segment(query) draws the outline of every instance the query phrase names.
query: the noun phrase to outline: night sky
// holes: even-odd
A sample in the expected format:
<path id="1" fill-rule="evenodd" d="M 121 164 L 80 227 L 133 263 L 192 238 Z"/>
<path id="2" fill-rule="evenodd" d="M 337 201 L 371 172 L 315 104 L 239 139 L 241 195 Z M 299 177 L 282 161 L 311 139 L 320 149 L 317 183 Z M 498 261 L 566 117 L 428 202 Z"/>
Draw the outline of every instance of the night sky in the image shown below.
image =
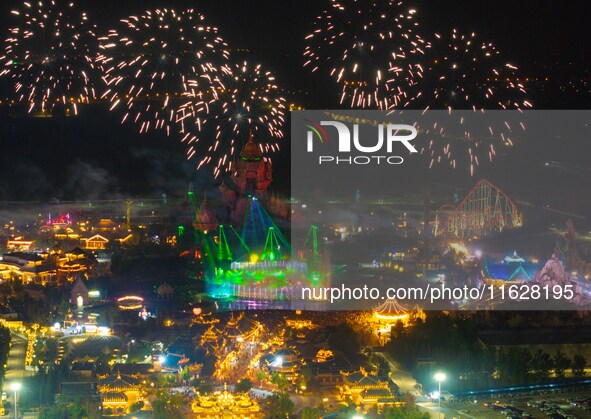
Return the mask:
<path id="1" fill-rule="evenodd" d="M 194 163 L 184 161 L 184 148 L 177 140 L 155 133 L 140 136 L 132 125 L 119 125 L 120 114 L 107 112 L 103 105 L 83 108 L 78 118 L 55 117 L 50 119 L 31 118 L 6 107 L 0 107 L 0 200 L 35 200 L 122 197 L 132 195 L 153 196 L 182 194 L 190 180 L 198 184 L 207 184 L 210 179 L 194 172 Z M 408 1 L 408 7 L 417 9 L 422 35 L 459 28 L 463 32 L 476 32 L 481 40 L 491 40 L 509 61 L 518 65 L 523 76 L 551 79 L 528 86 L 528 93 L 537 109 L 585 109 L 591 107 L 591 94 L 564 87 L 571 83 L 590 82 L 589 69 L 591 45 L 591 4 L 584 0 L 563 2 L 543 0 L 505 1 L 424 1 Z M 79 0 L 78 4 L 99 27 L 99 34 L 107 31 L 120 18 L 164 5 L 177 9 L 191 7 L 204 13 L 210 24 L 217 26 L 232 49 L 249 51 L 236 53 L 234 57 L 260 63 L 274 72 L 288 100 L 309 109 L 338 108 L 339 88 L 327 77 L 302 69 L 304 40 L 314 18 L 329 2 L 319 0 L 251 1 L 191 1 L 113 0 L 89 1 Z M 4 37 L 14 21 L 9 11 L 21 2 L 3 1 L 0 19 Z M 275 188 L 285 190 L 289 187 L 289 164 L 276 164 Z M 0 82 L 0 97 L 7 98 L 12 94 L 9 80 L 3 78 Z M 571 163 L 585 165 L 586 153 L 574 153 Z M 287 163 L 289 146 L 285 145 L 275 162 Z M 289 125 L 285 131 L 289 139 Z"/>

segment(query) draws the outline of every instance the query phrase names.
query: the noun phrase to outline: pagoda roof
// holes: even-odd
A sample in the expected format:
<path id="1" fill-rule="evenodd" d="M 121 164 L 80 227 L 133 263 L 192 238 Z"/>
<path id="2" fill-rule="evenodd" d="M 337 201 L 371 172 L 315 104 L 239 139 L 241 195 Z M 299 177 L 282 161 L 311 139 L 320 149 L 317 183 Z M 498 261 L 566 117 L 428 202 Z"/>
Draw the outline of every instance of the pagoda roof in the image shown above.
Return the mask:
<path id="1" fill-rule="evenodd" d="M 379 380 L 376 376 L 372 376 L 363 371 L 358 371 L 345 376 L 345 381 L 348 385 L 352 387 L 373 388 L 380 388 L 384 387 L 384 383 Z"/>
<path id="2" fill-rule="evenodd" d="M 297 357 L 298 356 L 298 352 L 295 350 L 291 348 L 284 348 L 277 350 L 273 355 L 277 357 L 277 356 L 288 357 L 293 356 Z"/>
<path id="3" fill-rule="evenodd" d="M 228 320 L 224 329 L 224 335 L 230 338 L 235 338 L 243 336 L 248 335 L 254 331 L 255 329 L 259 327 L 259 324 L 241 313 L 236 319 L 232 313 L 232 317 Z"/>
<path id="4" fill-rule="evenodd" d="M 211 325 L 202 335 L 202 340 L 207 341 L 217 341 L 221 335 L 221 332 L 213 325 Z"/>
<path id="5" fill-rule="evenodd" d="M 7 253 L 3 256 L 8 257 L 12 257 L 31 262 L 40 262 L 45 260 L 42 257 L 35 253 L 21 252 L 13 252 L 11 253 Z"/>
<path id="6" fill-rule="evenodd" d="M 104 392 L 106 393 L 101 393 L 102 400 L 105 402 L 127 402 L 128 398 L 127 397 L 124 393 L 120 392 Z"/>
<path id="7" fill-rule="evenodd" d="M 71 251 L 66 252 L 67 254 L 82 255 L 86 255 L 86 252 L 79 247 L 76 247 L 70 250 Z"/>
<path id="8" fill-rule="evenodd" d="M 72 266 L 81 265 L 90 266 L 94 265 L 94 262 L 89 259 L 90 258 L 85 257 L 83 258 L 82 258 L 70 261 L 65 261 L 67 262 L 62 263 L 62 266 Z"/>
<path id="9" fill-rule="evenodd" d="M 113 374 L 106 377 L 100 380 L 98 384 L 101 387 L 107 392 L 117 392 L 126 391 L 134 388 L 139 385 L 139 381 L 131 376 L 126 375 L 122 375 L 118 372 L 117 374 Z"/>
<path id="10" fill-rule="evenodd" d="M 392 397 L 392 394 L 390 390 L 386 387 L 381 387 L 377 388 L 371 388 L 366 390 L 363 394 L 364 398 L 388 398 Z"/>
<path id="11" fill-rule="evenodd" d="M 125 364 L 121 363 L 119 364 L 115 364 L 114 368 L 121 373 L 129 375 L 132 374 L 147 374 L 153 371 L 153 365 L 149 363 L 141 363 Z"/>
<path id="12" fill-rule="evenodd" d="M 72 292 L 76 291 L 81 292 L 88 292 L 88 289 L 84 282 L 84 281 L 81 276 L 78 276 L 77 280 L 74 283 L 72 290 Z"/>

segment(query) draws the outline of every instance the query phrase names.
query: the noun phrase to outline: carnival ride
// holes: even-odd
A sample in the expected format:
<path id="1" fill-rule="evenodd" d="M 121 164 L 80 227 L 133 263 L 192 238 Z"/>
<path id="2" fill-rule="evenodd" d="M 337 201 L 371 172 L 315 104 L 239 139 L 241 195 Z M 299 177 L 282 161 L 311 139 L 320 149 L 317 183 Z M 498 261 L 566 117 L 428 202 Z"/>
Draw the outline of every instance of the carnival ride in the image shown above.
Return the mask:
<path id="1" fill-rule="evenodd" d="M 445 234 L 460 237 L 468 237 L 474 235 L 484 235 L 501 232 L 507 229 L 518 228 L 523 225 L 522 216 L 515 204 L 503 191 L 485 179 L 481 179 L 476 184 L 458 205 L 446 204 L 440 207 L 437 212 L 433 232 L 435 236 Z"/>

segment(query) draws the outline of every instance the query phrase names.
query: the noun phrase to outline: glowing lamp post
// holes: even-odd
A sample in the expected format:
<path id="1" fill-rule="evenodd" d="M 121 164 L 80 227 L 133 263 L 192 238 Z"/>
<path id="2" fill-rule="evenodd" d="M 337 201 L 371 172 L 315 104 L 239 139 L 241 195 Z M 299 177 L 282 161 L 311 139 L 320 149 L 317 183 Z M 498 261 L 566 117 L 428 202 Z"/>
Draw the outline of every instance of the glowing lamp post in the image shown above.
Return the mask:
<path id="1" fill-rule="evenodd" d="M 441 372 L 437 372 L 434 377 L 435 379 L 438 383 L 438 416 L 441 417 L 441 383 L 446 380 L 446 375 Z"/>
<path id="2" fill-rule="evenodd" d="M 17 408 L 17 394 L 21 389 L 21 383 L 17 382 L 12 382 L 10 386 L 11 389 L 14 393 L 14 415 L 15 419 L 19 418 L 18 417 Z"/>

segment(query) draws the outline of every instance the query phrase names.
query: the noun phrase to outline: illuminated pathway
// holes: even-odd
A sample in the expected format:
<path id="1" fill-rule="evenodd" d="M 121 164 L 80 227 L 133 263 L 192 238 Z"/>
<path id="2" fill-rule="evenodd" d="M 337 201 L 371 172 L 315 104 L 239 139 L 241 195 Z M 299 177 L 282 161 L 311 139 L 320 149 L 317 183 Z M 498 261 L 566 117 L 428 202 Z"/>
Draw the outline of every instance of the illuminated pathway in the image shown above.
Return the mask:
<path id="1" fill-rule="evenodd" d="M 376 354 L 385 360 L 388 364 L 392 376 L 392 380 L 399 388 L 401 393 L 409 392 L 416 395 L 416 385 L 417 383 L 410 373 L 399 368 L 389 355 L 382 352 L 376 352 Z"/>
<path id="2" fill-rule="evenodd" d="M 15 381 L 22 381 L 24 378 L 32 376 L 35 372 L 25 369 L 25 361 L 27 345 L 26 337 L 20 333 L 11 331 L 11 339 L 12 344 L 9 352 L 5 377 L 5 384 Z"/>

